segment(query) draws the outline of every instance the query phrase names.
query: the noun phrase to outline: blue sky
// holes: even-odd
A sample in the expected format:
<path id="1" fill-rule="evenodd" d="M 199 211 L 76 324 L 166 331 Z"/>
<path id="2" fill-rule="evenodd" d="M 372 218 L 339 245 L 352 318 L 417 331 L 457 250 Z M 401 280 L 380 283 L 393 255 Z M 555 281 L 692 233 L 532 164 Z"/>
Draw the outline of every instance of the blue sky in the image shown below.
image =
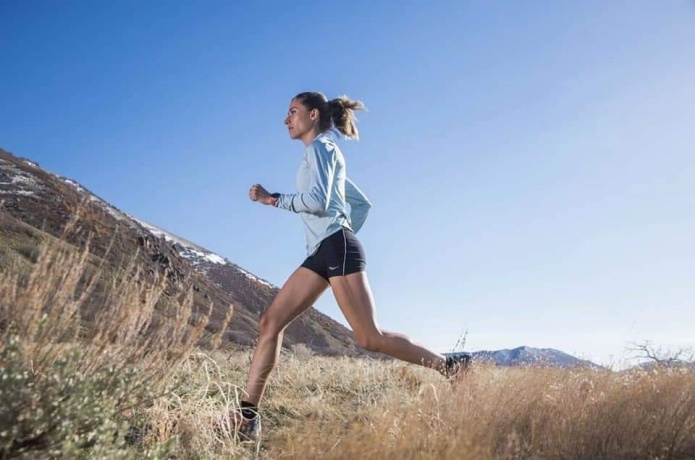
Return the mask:
<path id="1" fill-rule="evenodd" d="M 291 97 L 302 90 L 319 90 L 331 97 L 344 94 L 364 101 L 370 111 L 360 114 L 361 141 L 343 143 L 350 176 L 375 204 L 360 236 L 367 250 L 369 274 L 382 328 L 406 333 L 441 352 L 448 351 L 465 330 L 468 350 L 497 349 L 523 345 L 556 348 L 598 362 L 620 364 L 631 342 L 647 340 L 672 349 L 695 346 L 695 3 L 690 1 L 374 2 L 119 2 L 2 0 L 0 4 L 0 102 L 0 147 L 77 181 L 122 210 L 208 248 L 279 286 L 304 258 L 304 241 L 299 216 L 249 202 L 246 190 L 257 181 L 273 191 L 292 192 L 303 145 L 288 138 L 282 123 Z M 330 293 L 316 307 L 344 323 Z"/>

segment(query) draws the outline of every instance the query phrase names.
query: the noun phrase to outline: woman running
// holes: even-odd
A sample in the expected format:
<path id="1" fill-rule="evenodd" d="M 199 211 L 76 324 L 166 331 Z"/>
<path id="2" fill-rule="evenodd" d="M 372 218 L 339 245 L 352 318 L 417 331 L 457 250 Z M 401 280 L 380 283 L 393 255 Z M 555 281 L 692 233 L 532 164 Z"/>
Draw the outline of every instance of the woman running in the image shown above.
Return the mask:
<path id="1" fill-rule="evenodd" d="M 291 138 L 302 141 L 306 148 L 297 175 L 297 193 L 289 194 L 270 193 L 257 183 L 248 190 L 252 201 L 298 213 L 304 223 L 308 257 L 284 284 L 259 321 L 260 336 L 254 352 L 247 381 L 246 396 L 241 402 L 241 410 L 230 413 L 234 430 L 242 440 L 257 440 L 260 434 L 258 407 L 263 396 L 269 376 L 279 358 L 285 327 L 311 306 L 329 286 L 360 347 L 368 351 L 385 353 L 401 360 L 435 369 L 450 379 L 467 368 L 470 356 L 465 354 L 453 357 L 433 352 L 403 335 L 383 330 L 377 325 L 374 301 L 365 271 L 366 259 L 362 245 L 355 235 L 364 223 L 371 205 L 368 199 L 347 176 L 345 159 L 336 142 L 339 133 L 349 139 L 359 139 L 354 111 L 364 109 L 363 104 L 343 96 L 329 101 L 324 94 L 317 92 L 303 92 L 292 99 L 284 122 Z"/>

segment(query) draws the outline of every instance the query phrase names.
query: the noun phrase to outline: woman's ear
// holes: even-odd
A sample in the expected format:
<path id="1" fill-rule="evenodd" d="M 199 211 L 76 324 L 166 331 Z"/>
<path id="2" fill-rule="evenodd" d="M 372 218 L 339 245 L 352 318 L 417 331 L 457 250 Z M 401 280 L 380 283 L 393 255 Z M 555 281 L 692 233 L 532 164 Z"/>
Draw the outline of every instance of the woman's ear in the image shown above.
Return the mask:
<path id="1" fill-rule="evenodd" d="M 309 117 L 311 121 L 315 121 L 318 117 L 319 116 L 319 112 L 317 108 L 313 109 L 309 112 Z"/>

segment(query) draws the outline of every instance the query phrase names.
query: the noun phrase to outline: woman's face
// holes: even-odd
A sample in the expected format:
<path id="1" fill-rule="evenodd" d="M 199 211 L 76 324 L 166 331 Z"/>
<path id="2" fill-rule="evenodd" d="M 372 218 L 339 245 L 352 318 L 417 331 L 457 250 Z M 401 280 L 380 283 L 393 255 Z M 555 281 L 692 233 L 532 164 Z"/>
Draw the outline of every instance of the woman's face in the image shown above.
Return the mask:
<path id="1" fill-rule="evenodd" d="M 284 122 L 288 129 L 289 134 L 292 139 L 299 139 L 307 142 L 304 138 L 311 135 L 312 131 L 316 126 L 318 122 L 318 110 L 314 109 L 310 111 L 297 99 L 292 99 L 289 107 L 288 114 Z"/>

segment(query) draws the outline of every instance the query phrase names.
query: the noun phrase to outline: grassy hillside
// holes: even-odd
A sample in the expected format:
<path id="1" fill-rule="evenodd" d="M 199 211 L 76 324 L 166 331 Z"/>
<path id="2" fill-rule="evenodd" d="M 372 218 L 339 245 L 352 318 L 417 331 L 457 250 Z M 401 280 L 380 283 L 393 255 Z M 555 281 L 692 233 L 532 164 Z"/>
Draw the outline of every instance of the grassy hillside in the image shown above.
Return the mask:
<path id="1" fill-rule="evenodd" d="M 208 331 L 213 334 L 225 327 L 222 343 L 251 346 L 257 338 L 259 316 L 271 303 L 278 289 L 211 251 L 124 213 L 76 182 L 44 170 L 31 161 L 17 157 L 0 149 L 0 271 L 26 272 L 37 258 L 39 244 L 57 239 L 82 251 L 89 245 L 89 270 L 98 267 L 100 283 L 104 284 L 128 271 L 138 271 L 140 281 L 150 284 L 167 279 L 163 300 L 192 289 L 193 307 L 205 312 L 212 303 L 213 316 L 208 323 Z M 288 348 L 304 343 L 317 353 L 329 355 L 363 355 L 348 328 L 311 307 L 307 312 L 285 331 L 285 343 Z M 100 298 L 101 289 L 98 285 L 92 302 L 82 302 L 82 310 L 98 308 L 104 303 Z M 232 309 L 234 317 L 231 323 L 226 322 Z"/>
<path id="2" fill-rule="evenodd" d="M 155 306 L 163 296 L 162 285 L 134 275 L 114 278 L 100 310 L 94 313 L 95 327 L 88 334 L 79 327 L 80 303 L 93 285 L 95 267 L 89 264 L 89 255 L 48 241 L 20 260 L 24 269 L 0 271 L 0 458 L 255 458 L 324 458 L 539 459 L 569 458 L 590 459 L 695 459 L 695 372 L 660 368 L 623 373 L 608 370 L 476 367 L 454 387 L 433 371 L 392 361 L 314 356 L 305 346 L 286 351 L 272 379 L 262 410 L 264 435 L 260 444 L 237 444 L 224 423 L 224 415 L 238 405 L 250 358 L 250 349 L 197 349 L 207 318 L 193 313 L 188 292 L 168 299 L 167 310 L 156 315 Z M 17 256 L 17 245 L 4 242 L 2 247 L 3 264 Z"/>

